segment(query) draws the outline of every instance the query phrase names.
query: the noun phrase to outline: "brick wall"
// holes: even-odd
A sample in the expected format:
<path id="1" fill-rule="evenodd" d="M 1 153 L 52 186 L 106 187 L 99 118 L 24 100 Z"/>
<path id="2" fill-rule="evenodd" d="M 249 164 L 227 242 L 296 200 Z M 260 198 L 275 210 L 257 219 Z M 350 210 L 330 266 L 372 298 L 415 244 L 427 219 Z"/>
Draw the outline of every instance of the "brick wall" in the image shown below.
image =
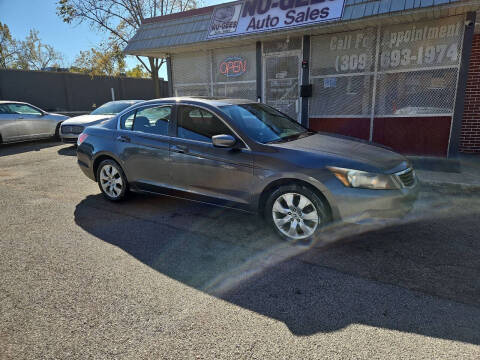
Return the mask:
<path id="1" fill-rule="evenodd" d="M 464 114 L 462 124 L 462 128 L 460 140 L 460 151 L 464 153 L 480 153 L 480 34 L 476 34 L 474 37 L 466 92 Z"/>

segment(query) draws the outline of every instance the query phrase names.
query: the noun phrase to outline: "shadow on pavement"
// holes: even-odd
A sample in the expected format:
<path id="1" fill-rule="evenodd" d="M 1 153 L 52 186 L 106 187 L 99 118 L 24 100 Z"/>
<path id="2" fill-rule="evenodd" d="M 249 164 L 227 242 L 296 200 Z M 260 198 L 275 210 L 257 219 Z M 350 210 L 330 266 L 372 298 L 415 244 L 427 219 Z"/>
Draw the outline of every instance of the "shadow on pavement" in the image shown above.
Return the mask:
<path id="1" fill-rule="evenodd" d="M 77 150 L 76 146 L 73 145 L 68 147 L 63 147 L 57 151 L 58 154 L 64 156 L 76 156 L 77 154 Z"/>
<path id="2" fill-rule="evenodd" d="M 169 198 L 134 196 L 127 202 L 116 204 L 109 203 L 99 195 L 88 197 L 76 206 L 75 220 L 80 227 L 102 240 L 120 248 L 159 272 L 183 283 L 244 308 L 285 323 L 292 333 L 300 336 L 339 330 L 352 324 L 360 324 L 441 338 L 480 344 L 480 244 L 478 240 L 478 213 L 423 220 L 392 226 L 358 235 L 352 234 L 343 241 L 325 248 L 301 248 L 289 246 L 278 240 L 255 216 Z"/>
<path id="3" fill-rule="evenodd" d="M 7 144 L 0 144 L 0 156 L 12 155 L 19 154 L 27 152 L 35 151 L 39 151 L 43 149 L 56 146 L 61 143 L 53 139 L 46 139 L 44 140 L 32 141 Z"/>

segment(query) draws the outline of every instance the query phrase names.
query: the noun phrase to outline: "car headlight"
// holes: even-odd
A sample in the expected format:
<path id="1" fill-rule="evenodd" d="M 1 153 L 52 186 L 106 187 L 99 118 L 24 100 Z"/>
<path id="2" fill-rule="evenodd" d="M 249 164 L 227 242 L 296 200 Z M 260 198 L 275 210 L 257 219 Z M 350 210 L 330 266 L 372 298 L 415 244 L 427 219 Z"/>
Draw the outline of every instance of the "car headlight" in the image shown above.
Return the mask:
<path id="1" fill-rule="evenodd" d="M 344 185 L 348 187 L 358 188 L 375 189 L 381 189 L 385 190 L 390 189 L 400 189 L 400 185 L 395 181 L 394 176 L 385 174 L 380 174 L 372 173 L 351 169 L 340 168 L 334 167 L 327 167 L 342 183 Z"/>

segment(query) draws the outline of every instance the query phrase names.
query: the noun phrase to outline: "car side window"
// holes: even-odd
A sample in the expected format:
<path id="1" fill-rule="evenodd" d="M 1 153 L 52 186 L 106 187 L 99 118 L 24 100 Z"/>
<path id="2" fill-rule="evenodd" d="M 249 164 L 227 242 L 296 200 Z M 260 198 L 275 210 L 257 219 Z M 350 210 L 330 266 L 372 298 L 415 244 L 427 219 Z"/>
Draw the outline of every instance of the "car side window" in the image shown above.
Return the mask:
<path id="1" fill-rule="evenodd" d="M 120 120 L 120 128 L 124 130 L 132 130 L 133 126 L 133 122 L 135 117 L 136 111 L 135 109 L 134 111 L 133 111 L 122 116 Z"/>
<path id="2" fill-rule="evenodd" d="M 11 113 L 9 108 L 8 105 L 0 105 L 0 114 L 9 114 Z"/>
<path id="3" fill-rule="evenodd" d="M 42 115 L 42 112 L 30 106 L 23 104 L 11 104 L 10 107 L 13 113 L 27 115 Z"/>
<path id="4" fill-rule="evenodd" d="M 172 107 L 170 106 L 155 106 L 157 107 L 152 107 L 140 109 L 137 110 L 133 121 L 133 130 L 142 132 L 147 133 L 159 135 L 168 135 L 168 126 L 170 119 Z"/>
<path id="5" fill-rule="evenodd" d="M 181 138 L 212 143 L 211 137 L 215 135 L 225 134 L 234 136 L 231 130 L 217 117 L 211 113 L 205 110 L 191 106 L 180 106 L 179 111 L 177 127 L 177 136 Z"/>

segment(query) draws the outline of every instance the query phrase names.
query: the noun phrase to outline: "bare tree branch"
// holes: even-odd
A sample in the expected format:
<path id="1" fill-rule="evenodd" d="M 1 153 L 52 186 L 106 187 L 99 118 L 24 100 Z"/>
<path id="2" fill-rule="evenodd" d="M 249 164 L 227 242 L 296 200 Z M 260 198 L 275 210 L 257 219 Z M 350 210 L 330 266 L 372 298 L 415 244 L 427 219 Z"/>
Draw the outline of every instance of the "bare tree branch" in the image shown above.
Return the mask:
<path id="1" fill-rule="evenodd" d="M 128 41 L 141 26 L 146 18 L 159 15 L 160 16 L 196 8 L 198 0 L 83 0 L 57 0 L 57 13 L 66 23 L 77 22 L 86 22 L 96 29 L 108 33 L 111 41 L 124 45 L 128 44 Z M 140 56 L 135 56 L 138 60 L 151 76 L 155 83 L 156 95 L 159 95 L 158 72 L 166 60 L 147 56 L 148 62 L 144 61 Z"/>

